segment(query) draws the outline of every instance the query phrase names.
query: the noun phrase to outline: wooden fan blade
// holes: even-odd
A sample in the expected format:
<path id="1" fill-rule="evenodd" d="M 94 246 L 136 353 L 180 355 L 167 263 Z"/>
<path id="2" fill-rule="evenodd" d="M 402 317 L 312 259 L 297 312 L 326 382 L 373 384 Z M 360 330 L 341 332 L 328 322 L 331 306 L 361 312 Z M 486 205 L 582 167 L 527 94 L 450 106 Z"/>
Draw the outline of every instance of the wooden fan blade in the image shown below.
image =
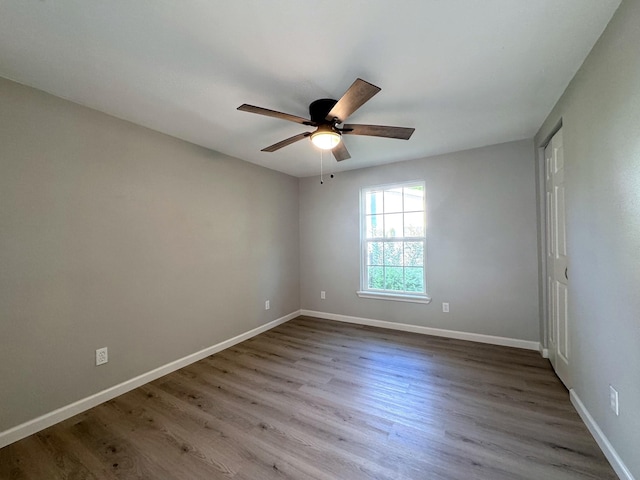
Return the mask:
<path id="1" fill-rule="evenodd" d="M 412 135 L 415 130 L 415 128 L 376 125 L 350 124 L 345 124 L 341 130 L 341 133 L 351 135 L 359 135 L 384 137 L 408 140 Z"/>
<path id="2" fill-rule="evenodd" d="M 259 114 L 271 117 L 278 118 L 301 124 L 308 125 L 314 125 L 314 123 L 307 119 L 293 115 L 247 104 L 244 104 L 237 108 L 237 110 L 253 113 Z"/>
<path id="3" fill-rule="evenodd" d="M 305 138 L 312 134 L 309 132 L 305 132 L 291 137 L 272 145 L 261 150 L 261 151 L 266 152 L 273 152 L 282 148 Z"/>
<path id="4" fill-rule="evenodd" d="M 326 121 L 333 121 L 334 118 L 338 118 L 338 123 L 342 123 L 354 112 L 382 89 L 363 80 L 358 78 L 349 88 L 333 107 L 326 117 Z"/>
<path id="5" fill-rule="evenodd" d="M 343 141 L 341 141 L 337 146 L 332 149 L 332 151 L 333 155 L 337 161 L 342 161 L 351 158 L 351 157 Z"/>

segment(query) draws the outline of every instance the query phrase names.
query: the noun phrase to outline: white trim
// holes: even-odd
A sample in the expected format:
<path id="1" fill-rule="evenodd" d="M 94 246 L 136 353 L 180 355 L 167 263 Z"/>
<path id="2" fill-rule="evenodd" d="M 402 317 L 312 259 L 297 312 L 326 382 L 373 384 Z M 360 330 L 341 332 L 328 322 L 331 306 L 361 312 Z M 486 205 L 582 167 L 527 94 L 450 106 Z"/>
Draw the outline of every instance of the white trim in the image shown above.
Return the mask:
<path id="1" fill-rule="evenodd" d="M 300 309 L 289 314 L 229 339 L 184 357 L 94 394 L 2 432 L 0 432 L 0 448 L 8 445 L 71 417 L 168 374 L 257 335 L 295 318 L 301 314 Z"/>
<path id="2" fill-rule="evenodd" d="M 572 403 L 585 424 L 603 452 L 616 473 L 622 480 L 635 480 L 632 474 L 626 466 L 614 448 L 578 396 L 574 389 L 570 389 L 570 398 Z"/>
<path id="3" fill-rule="evenodd" d="M 543 358 L 549 358 L 549 353 L 548 349 L 543 347 L 542 344 L 541 344 L 539 349 L 540 353 Z"/>
<path id="4" fill-rule="evenodd" d="M 307 310 L 302 309 L 299 314 L 303 315 L 344 322 L 410 332 L 435 336 L 472 341 L 482 343 L 519 348 L 538 351 L 540 348 L 540 342 L 481 334 L 449 330 L 423 326 L 414 325 L 371 319 Z"/>
<path id="5" fill-rule="evenodd" d="M 364 298 L 382 300 L 388 300 L 405 302 L 427 304 L 431 303 L 432 299 L 430 297 L 422 295 L 419 296 L 417 295 L 399 294 L 383 292 L 365 291 L 357 291 L 356 293 L 360 298 Z"/>

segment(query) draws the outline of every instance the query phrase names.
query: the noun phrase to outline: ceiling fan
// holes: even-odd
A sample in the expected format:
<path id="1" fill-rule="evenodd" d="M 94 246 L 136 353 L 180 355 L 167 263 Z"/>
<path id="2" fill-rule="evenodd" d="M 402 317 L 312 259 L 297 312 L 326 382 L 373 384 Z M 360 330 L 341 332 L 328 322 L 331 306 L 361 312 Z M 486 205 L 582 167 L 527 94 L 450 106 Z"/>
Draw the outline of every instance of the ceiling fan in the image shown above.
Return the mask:
<path id="1" fill-rule="evenodd" d="M 308 137 L 318 147 L 324 150 L 331 150 L 337 162 L 351 158 L 347 149 L 341 140 L 343 135 L 360 135 L 393 138 L 408 140 L 414 132 L 415 128 L 375 125 L 353 124 L 345 124 L 341 127 L 337 126 L 344 123 L 349 116 L 381 90 L 380 88 L 358 78 L 339 100 L 329 99 L 317 99 L 309 105 L 310 119 L 247 104 L 241 105 L 238 110 L 282 119 L 308 126 L 316 127 L 316 131 L 300 133 L 260 150 L 266 152 L 273 152 Z"/>

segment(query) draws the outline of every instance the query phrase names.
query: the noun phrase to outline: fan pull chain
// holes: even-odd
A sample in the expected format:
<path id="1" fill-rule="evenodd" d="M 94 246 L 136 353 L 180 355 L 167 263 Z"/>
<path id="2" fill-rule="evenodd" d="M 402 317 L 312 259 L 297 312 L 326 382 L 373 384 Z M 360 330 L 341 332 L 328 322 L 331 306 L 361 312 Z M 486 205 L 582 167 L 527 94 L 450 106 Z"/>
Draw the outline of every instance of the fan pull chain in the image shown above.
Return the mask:
<path id="1" fill-rule="evenodd" d="M 332 164 L 335 162 L 331 161 L 330 164 L 329 171 L 331 180 L 332 179 L 334 178 L 334 177 Z"/>
<path id="2" fill-rule="evenodd" d="M 320 164 L 320 183 L 321 185 L 324 184 L 323 175 L 323 150 L 320 150 L 321 163 Z M 330 178 L 334 179 L 334 175 L 332 172 L 333 169 L 331 167 L 329 168 Z"/>

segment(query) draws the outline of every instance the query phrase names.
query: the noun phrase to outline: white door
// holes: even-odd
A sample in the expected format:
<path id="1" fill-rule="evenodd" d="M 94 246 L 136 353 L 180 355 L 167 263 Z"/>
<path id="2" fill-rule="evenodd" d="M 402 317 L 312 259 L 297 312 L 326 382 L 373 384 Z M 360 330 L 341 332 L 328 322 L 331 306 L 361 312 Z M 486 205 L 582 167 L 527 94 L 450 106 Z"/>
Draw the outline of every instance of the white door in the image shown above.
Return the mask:
<path id="1" fill-rule="evenodd" d="M 549 358 L 555 371 L 567 388 L 571 387 L 569 372 L 570 353 L 568 331 L 568 293 L 567 288 L 568 276 L 566 234 L 565 221 L 565 192 L 562 130 L 558 130 L 545 149 L 546 226 L 547 252 L 546 264 L 547 268 L 547 299 L 548 339 Z"/>

